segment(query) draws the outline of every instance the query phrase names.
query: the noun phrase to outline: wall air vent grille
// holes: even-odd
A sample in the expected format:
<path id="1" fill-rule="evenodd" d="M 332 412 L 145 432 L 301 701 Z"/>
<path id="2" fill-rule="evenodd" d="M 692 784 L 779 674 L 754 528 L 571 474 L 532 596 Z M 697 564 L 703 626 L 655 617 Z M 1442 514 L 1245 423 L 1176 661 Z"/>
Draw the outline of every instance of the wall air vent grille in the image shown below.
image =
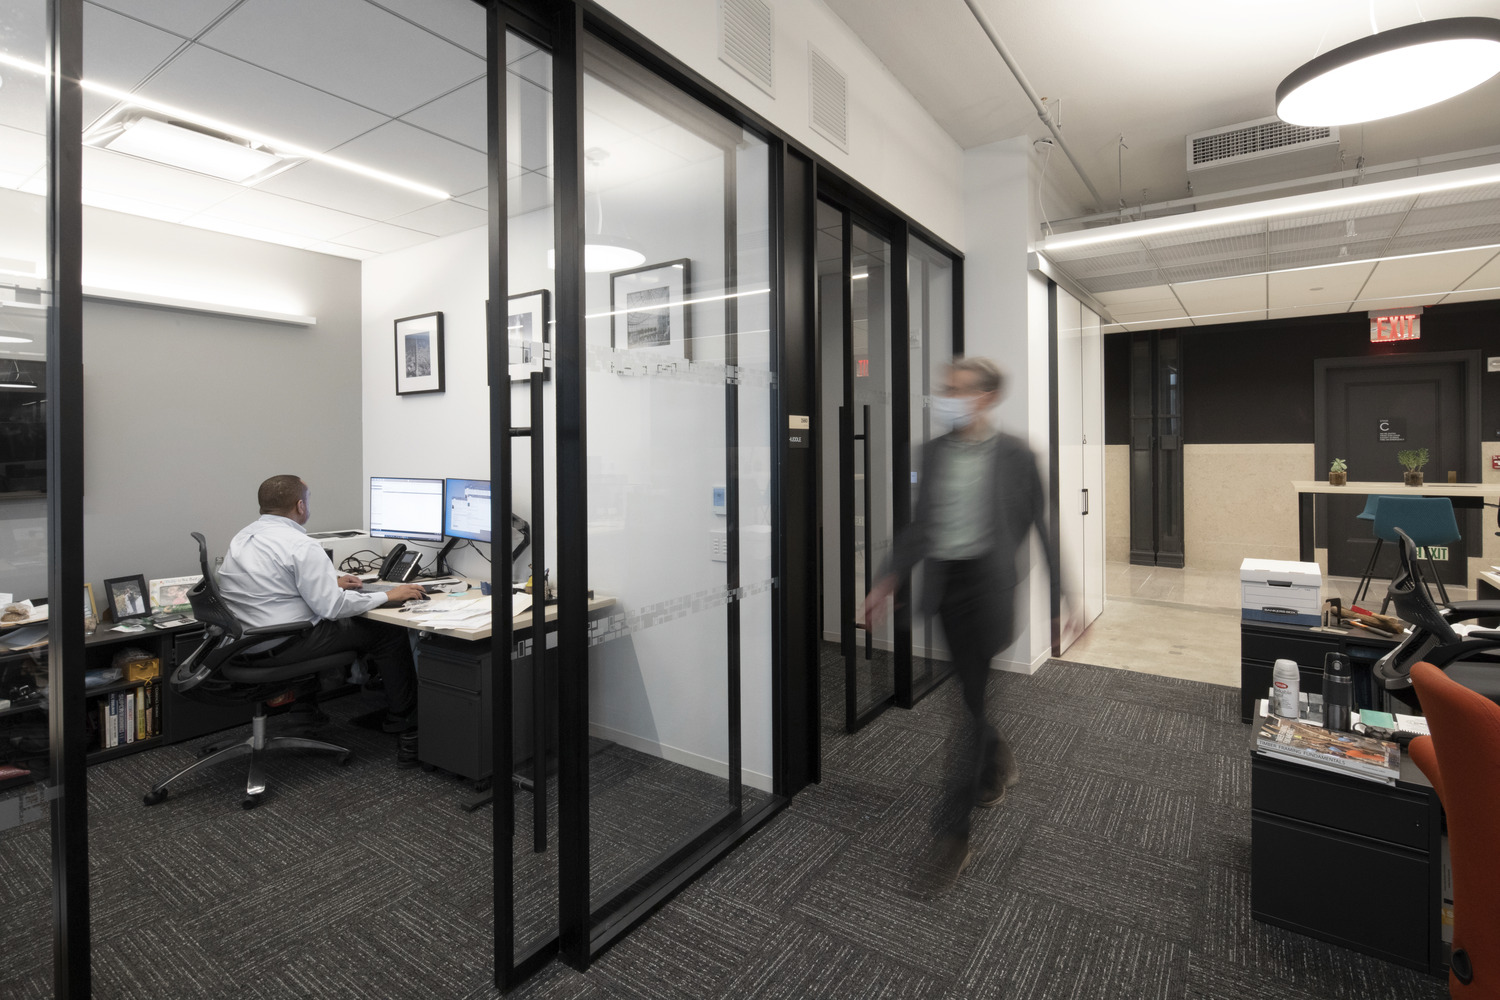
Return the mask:
<path id="1" fill-rule="evenodd" d="M 809 45 L 810 125 L 817 132 L 834 143 L 843 151 L 848 152 L 848 78 L 813 46 Z"/>
<path id="2" fill-rule="evenodd" d="M 720 59 L 768 94 L 774 96 L 774 24 L 772 6 L 765 0 L 720 0 Z"/>
<path id="3" fill-rule="evenodd" d="M 1292 125 L 1272 117 L 1219 128 L 1188 136 L 1186 146 L 1187 166 L 1189 170 L 1240 162 L 1302 149 L 1339 144 L 1338 127 L 1309 127 Z"/>

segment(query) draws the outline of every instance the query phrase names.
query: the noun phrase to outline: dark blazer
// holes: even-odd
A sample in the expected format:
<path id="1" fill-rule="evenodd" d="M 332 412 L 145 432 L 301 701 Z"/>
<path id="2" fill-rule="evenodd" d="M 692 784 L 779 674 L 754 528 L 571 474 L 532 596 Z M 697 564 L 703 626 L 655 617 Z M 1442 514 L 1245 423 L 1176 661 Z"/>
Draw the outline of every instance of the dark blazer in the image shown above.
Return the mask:
<path id="1" fill-rule="evenodd" d="M 991 532 L 992 548 L 979 557 L 983 564 L 987 590 L 992 590 L 997 601 L 1012 601 L 1011 592 L 1023 577 L 1020 565 L 1031 528 L 1038 530 L 1048 565 L 1052 606 L 1057 609 L 1060 592 L 1060 576 L 1056 544 L 1048 530 L 1046 494 L 1042 486 L 1034 455 L 1025 441 L 1012 435 L 998 432 L 986 505 L 992 518 Z M 903 575 L 930 555 L 931 494 L 928 488 L 935 480 L 946 450 L 958 445 L 951 433 L 931 441 L 922 455 L 921 486 L 912 522 L 898 533 L 883 572 Z M 942 577 L 943 563 L 935 561 L 928 566 L 920 613 L 935 613 L 944 588 Z"/>

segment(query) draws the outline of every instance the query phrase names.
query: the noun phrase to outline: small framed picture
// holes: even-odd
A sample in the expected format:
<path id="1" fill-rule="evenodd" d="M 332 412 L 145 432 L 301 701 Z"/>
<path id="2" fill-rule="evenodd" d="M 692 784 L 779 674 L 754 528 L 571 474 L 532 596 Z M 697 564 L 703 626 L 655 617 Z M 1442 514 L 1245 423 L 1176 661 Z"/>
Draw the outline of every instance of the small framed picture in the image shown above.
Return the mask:
<path id="1" fill-rule="evenodd" d="M 191 605 L 188 599 L 188 592 L 202 579 L 201 575 L 193 575 L 168 578 L 154 579 L 149 582 L 150 603 L 154 612 L 168 612 L 191 611 Z"/>
<path id="2" fill-rule="evenodd" d="M 690 285 L 688 258 L 611 273 L 610 309 L 612 318 L 612 345 L 615 350 L 651 350 L 691 359 L 691 339 L 688 310 L 684 302 Z"/>
<path id="3" fill-rule="evenodd" d="M 443 313 L 435 312 L 395 320 L 394 338 L 396 373 L 396 392 L 397 396 L 444 391 L 444 364 Z"/>
<path id="4" fill-rule="evenodd" d="M 85 599 L 84 620 L 85 628 L 91 630 L 97 627 L 99 618 L 98 609 L 91 583 L 85 583 Z"/>
<path id="5" fill-rule="evenodd" d="M 135 575 L 104 580 L 108 604 L 116 621 L 148 616 L 151 612 L 148 600 L 148 591 L 145 579 L 142 575 Z"/>
<path id="6" fill-rule="evenodd" d="M 543 289 L 514 295 L 509 298 L 507 333 L 509 356 L 509 374 L 511 382 L 526 382 L 533 372 L 542 372 L 544 379 L 550 379 L 550 291 Z"/>

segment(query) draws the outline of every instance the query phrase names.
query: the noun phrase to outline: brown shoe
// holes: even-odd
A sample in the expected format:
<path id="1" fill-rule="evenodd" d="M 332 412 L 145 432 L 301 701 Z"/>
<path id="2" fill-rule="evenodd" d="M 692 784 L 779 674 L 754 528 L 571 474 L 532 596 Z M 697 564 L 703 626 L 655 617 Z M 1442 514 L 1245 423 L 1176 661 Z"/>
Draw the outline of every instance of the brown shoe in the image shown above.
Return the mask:
<path id="1" fill-rule="evenodd" d="M 998 782 L 981 787 L 976 797 L 976 804 L 981 807 L 989 808 L 999 805 L 1004 799 L 1009 788 L 1017 784 L 1019 780 L 1019 768 L 1012 762 L 1010 768 L 1003 773 Z"/>
<path id="2" fill-rule="evenodd" d="M 414 766 L 419 763 L 418 754 L 418 731 L 413 728 L 398 734 L 398 746 L 396 760 L 397 766 L 406 767 Z"/>

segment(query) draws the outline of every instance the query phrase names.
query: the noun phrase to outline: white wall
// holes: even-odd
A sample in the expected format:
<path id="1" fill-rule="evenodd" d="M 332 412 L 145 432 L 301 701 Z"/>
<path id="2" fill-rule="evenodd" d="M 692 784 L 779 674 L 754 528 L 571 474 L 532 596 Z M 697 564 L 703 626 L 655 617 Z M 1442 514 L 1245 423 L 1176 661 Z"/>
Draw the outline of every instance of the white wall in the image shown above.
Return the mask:
<path id="1" fill-rule="evenodd" d="M 1030 236 L 1032 147 L 1029 139 L 1023 136 L 968 150 L 964 155 L 964 211 L 971 222 L 965 262 L 965 354 L 994 358 L 1008 374 L 1007 396 L 995 412 L 998 426 L 1027 440 L 1036 454 L 1043 483 L 1049 480 L 1048 456 L 1050 449 L 1047 291 L 1045 278 L 1027 271 L 1026 260 Z M 997 667 L 1032 672 L 1045 662 L 1050 650 L 1050 605 L 1045 557 L 1034 532 L 1030 548 L 1030 572 L 1017 591 L 1017 634 L 1015 642 L 994 660 Z"/>
<path id="2" fill-rule="evenodd" d="M 188 531 L 203 531 L 214 554 L 221 554 L 233 533 L 258 516 L 255 494 L 261 480 L 280 472 L 304 475 L 313 487 L 311 530 L 346 526 L 358 520 L 360 495 L 359 262 L 87 207 L 83 214 L 83 278 L 85 286 L 104 286 L 192 300 L 316 316 L 317 325 L 305 327 L 178 310 L 86 300 L 84 309 L 85 573 L 103 602 L 103 579 L 140 573 L 149 579 L 196 572 L 198 555 Z M 0 536 L 16 546 L 0 555 L 3 588 L 20 596 L 46 596 L 45 552 L 22 543 L 44 541 L 45 501 L 0 500 Z M 0 257 L 44 261 L 38 233 L 0 224 Z M 0 190 L 0 218 L 34 212 L 41 198 Z"/>
<path id="3" fill-rule="evenodd" d="M 690 67 L 842 171 L 851 176 L 946 241 L 962 249 L 966 242 L 964 204 L 960 196 L 964 173 L 964 152 L 844 22 L 818 0 L 773 3 L 775 23 L 774 99 L 718 58 L 718 0 L 602 0 L 602 5 Z M 808 42 L 849 77 L 849 152 L 845 152 L 809 127 Z"/>

